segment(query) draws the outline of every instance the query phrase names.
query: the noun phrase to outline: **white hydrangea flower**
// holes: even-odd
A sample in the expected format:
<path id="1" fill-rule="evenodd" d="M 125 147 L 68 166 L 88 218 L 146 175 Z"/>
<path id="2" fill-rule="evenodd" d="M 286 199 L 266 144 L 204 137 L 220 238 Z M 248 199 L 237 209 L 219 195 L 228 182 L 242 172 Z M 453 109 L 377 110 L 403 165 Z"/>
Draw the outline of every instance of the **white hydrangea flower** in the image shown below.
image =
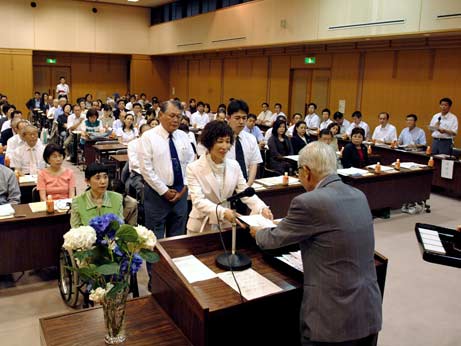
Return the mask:
<path id="1" fill-rule="evenodd" d="M 105 288 L 99 287 L 95 289 L 97 290 L 91 290 L 90 293 L 89 299 L 95 302 L 96 303 L 101 303 L 104 299 L 106 292 Z"/>
<path id="2" fill-rule="evenodd" d="M 96 241 L 96 231 L 90 226 L 81 226 L 79 227 L 70 229 L 64 236 L 64 242 L 63 247 L 68 250 L 86 250 L 91 249 Z"/>
<path id="3" fill-rule="evenodd" d="M 137 232 L 138 236 L 140 239 L 142 243 L 141 247 L 152 251 L 153 251 L 154 248 L 157 240 L 155 235 L 152 231 L 141 225 L 139 225 L 134 227 Z"/>
<path id="4" fill-rule="evenodd" d="M 111 283 L 109 281 L 106 285 L 106 290 L 105 288 L 106 295 L 109 291 L 110 293 L 110 290 L 115 286 Z"/>

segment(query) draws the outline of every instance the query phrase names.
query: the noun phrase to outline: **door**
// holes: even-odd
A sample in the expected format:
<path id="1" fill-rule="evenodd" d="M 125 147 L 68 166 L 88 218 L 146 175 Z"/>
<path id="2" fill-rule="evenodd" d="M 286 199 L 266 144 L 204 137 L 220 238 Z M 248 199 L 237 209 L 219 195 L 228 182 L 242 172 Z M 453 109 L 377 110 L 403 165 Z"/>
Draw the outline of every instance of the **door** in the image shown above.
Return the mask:
<path id="1" fill-rule="evenodd" d="M 291 72 L 290 99 L 290 114 L 299 113 L 304 114 L 308 113 L 306 107 L 308 103 L 313 102 L 318 105 L 317 114 L 324 108 L 328 107 L 329 98 L 330 70 L 326 69 L 293 69 Z"/>
<path id="2" fill-rule="evenodd" d="M 54 97 L 55 99 L 56 95 L 56 87 L 59 82 L 59 78 L 62 76 L 65 77 L 67 85 L 71 85 L 71 68 L 68 66 L 47 66 L 35 65 L 33 69 L 34 75 L 34 91 L 45 92 Z M 71 91 L 72 94 L 72 88 Z"/>

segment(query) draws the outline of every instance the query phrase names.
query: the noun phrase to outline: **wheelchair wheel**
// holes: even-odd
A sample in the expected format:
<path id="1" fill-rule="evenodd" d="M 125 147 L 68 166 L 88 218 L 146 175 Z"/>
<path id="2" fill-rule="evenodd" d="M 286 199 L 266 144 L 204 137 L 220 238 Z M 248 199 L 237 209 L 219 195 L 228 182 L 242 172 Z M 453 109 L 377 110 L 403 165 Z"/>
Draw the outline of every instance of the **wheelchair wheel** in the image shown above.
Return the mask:
<path id="1" fill-rule="evenodd" d="M 71 307 L 75 307 L 78 303 L 79 291 L 79 276 L 77 272 L 68 268 L 71 267 L 76 268 L 76 264 L 73 257 L 66 249 L 62 248 L 60 253 L 59 268 L 59 275 L 58 284 L 61 296 L 64 301 L 67 305 Z"/>

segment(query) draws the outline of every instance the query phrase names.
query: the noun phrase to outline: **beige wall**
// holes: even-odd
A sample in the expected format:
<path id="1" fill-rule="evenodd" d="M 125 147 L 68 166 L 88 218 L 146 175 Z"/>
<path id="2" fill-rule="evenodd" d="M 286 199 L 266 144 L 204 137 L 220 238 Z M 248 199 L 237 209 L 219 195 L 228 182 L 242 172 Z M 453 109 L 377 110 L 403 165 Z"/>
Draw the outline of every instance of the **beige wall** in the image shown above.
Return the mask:
<path id="1" fill-rule="evenodd" d="M 0 12 L 2 16 L 2 33 L 0 37 L 0 48 L 23 48 L 35 50 L 46 50 L 80 52 L 143 54 L 150 54 L 149 42 L 150 10 L 145 8 L 78 1 L 60 0 L 47 0 L 37 1 L 38 7 L 32 8 L 29 0 L 0 0 Z M 91 10 L 94 6 L 99 10 L 95 15 Z"/>

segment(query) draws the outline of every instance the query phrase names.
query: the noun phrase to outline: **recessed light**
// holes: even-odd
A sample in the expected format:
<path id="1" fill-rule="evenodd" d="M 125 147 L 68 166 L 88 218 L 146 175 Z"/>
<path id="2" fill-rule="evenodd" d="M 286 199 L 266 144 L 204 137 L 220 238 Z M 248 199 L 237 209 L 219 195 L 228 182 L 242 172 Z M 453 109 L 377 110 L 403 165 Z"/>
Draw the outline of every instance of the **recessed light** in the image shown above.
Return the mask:
<path id="1" fill-rule="evenodd" d="M 140 0 L 126 0 L 129 2 L 137 2 Z"/>

